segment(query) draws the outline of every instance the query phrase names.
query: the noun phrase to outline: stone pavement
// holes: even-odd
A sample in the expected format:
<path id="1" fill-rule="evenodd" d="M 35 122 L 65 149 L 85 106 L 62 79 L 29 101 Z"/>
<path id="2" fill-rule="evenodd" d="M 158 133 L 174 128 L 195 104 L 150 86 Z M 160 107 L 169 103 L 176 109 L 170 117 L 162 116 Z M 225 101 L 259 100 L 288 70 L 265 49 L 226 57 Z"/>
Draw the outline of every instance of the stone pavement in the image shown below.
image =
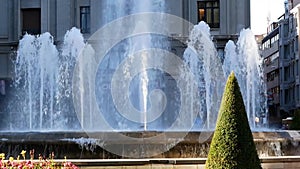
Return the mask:
<path id="1" fill-rule="evenodd" d="M 154 165 L 135 166 L 109 166 L 85 167 L 81 167 L 81 169 L 204 169 L 204 164 L 183 165 L 160 164 L 152 164 Z M 262 164 L 263 169 L 300 169 L 300 162 L 294 162 L 290 163 L 272 163 Z"/>
<path id="2" fill-rule="evenodd" d="M 178 159 L 174 158 L 170 159 L 163 158 L 161 159 L 124 159 L 116 160 L 118 159 L 106 160 L 85 160 L 71 161 L 84 169 L 204 169 L 205 158 L 188 158 L 184 159 L 180 158 Z M 300 156 L 288 156 L 284 157 L 261 157 L 263 169 L 300 169 Z"/>

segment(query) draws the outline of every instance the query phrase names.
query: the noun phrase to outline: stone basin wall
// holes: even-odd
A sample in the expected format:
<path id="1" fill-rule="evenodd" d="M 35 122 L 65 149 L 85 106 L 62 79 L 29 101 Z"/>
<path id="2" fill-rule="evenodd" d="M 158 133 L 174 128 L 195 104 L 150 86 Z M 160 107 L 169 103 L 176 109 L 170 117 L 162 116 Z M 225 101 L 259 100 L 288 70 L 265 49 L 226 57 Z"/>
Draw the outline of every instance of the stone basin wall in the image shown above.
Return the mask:
<path id="1" fill-rule="evenodd" d="M 87 134 L 83 132 L 21 132 L 17 133 L 13 132 L 5 132 L 0 134 L 1 141 L 0 146 L 0 153 L 4 152 L 8 158 L 10 156 L 17 157 L 23 149 L 27 151 L 27 159 L 29 159 L 29 151 L 34 148 L 35 152 L 35 158 L 37 159 L 39 153 L 46 157 L 53 151 L 56 159 L 63 159 L 65 155 L 69 159 L 120 159 L 125 157 L 114 154 L 103 149 L 103 144 L 107 147 L 121 146 L 120 152 L 125 151 L 132 153 L 131 156 L 136 157 L 141 157 L 140 153 L 149 152 L 162 149 L 169 145 L 169 150 L 151 157 L 156 158 L 196 158 L 207 157 L 213 132 L 189 132 L 184 139 L 176 138 L 179 132 L 170 132 L 166 133 L 158 132 L 130 132 L 118 133 L 128 137 L 139 138 L 148 138 L 156 136 L 156 135 L 165 134 L 168 139 L 164 139 L 160 141 L 147 143 L 143 142 L 126 140 L 126 138 L 122 140 L 114 138 L 114 134 L 110 132 L 96 132 L 92 134 Z M 254 141 L 255 141 L 258 153 L 261 157 L 272 156 L 293 156 L 300 155 L 300 146 L 298 146 L 300 141 L 300 135 L 298 131 L 277 131 L 273 132 L 253 132 Z M 170 146 L 169 141 L 177 139 L 178 144 Z M 90 137 L 95 134 L 97 139 Z"/>

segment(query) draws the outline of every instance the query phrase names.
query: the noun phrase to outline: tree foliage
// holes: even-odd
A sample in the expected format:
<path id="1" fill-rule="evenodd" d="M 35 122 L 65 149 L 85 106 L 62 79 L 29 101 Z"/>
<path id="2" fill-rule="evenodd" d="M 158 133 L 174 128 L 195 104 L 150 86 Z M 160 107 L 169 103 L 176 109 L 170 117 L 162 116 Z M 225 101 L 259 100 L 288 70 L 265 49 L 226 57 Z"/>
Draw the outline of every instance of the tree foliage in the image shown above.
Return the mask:
<path id="1" fill-rule="evenodd" d="M 256 147 L 254 143 L 252 133 L 249 125 L 245 108 L 239 86 L 236 78 L 235 77 L 234 73 L 231 73 L 227 81 L 223 96 L 218 118 L 216 129 L 211 143 L 208 157 L 205 168 L 208 169 L 261 169 L 260 161 L 257 154 Z"/>

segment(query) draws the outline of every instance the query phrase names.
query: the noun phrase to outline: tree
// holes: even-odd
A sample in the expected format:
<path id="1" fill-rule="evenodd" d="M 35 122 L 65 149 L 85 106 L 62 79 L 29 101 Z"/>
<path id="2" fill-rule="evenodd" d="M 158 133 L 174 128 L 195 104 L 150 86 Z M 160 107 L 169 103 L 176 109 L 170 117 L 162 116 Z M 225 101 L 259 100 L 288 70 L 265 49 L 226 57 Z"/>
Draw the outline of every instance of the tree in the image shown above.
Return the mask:
<path id="1" fill-rule="evenodd" d="M 249 125 L 245 108 L 239 86 L 236 78 L 233 72 L 228 78 L 222 100 L 215 132 L 210 146 L 210 150 L 207 158 L 205 169 L 210 169 L 261 169 L 260 161 L 257 154 L 256 147 L 254 143 L 252 133 Z"/>

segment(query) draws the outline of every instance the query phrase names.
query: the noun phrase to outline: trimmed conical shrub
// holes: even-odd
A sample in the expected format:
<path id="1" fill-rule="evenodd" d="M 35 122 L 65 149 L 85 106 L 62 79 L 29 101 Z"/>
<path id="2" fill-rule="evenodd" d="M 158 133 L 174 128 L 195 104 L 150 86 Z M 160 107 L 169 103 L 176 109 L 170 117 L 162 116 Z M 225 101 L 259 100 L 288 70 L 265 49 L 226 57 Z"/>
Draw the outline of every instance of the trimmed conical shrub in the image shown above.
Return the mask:
<path id="1" fill-rule="evenodd" d="M 214 134 L 212 140 L 208 157 L 205 168 L 208 169 L 261 169 L 260 160 L 259 160 L 253 138 L 248 121 L 246 112 L 242 97 L 238 83 L 235 77 L 234 73 L 231 73 L 227 81 L 222 100 L 221 106 L 219 112 L 218 120 Z"/>

